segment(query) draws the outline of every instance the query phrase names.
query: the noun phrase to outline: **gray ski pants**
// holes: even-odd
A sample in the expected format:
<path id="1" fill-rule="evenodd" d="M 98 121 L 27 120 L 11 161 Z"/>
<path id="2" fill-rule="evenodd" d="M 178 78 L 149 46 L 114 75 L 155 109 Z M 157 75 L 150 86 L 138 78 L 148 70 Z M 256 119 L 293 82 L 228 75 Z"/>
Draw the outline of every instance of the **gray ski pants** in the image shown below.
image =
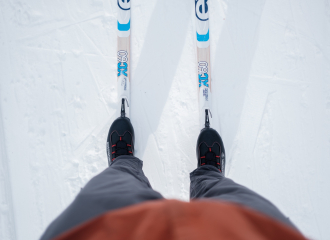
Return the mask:
<path id="1" fill-rule="evenodd" d="M 40 240 L 51 239 L 80 224 L 106 212 L 146 201 L 163 199 L 162 195 L 152 189 L 150 184 L 142 169 L 143 163 L 138 158 L 131 156 L 121 156 L 116 158 L 112 166 L 90 180 L 84 188 L 80 192 L 75 199 L 48 227 L 42 236 Z M 245 187 L 240 185 L 229 179 L 223 176 L 221 172 L 215 167 L 206 165 L 198 168 L 190 174 L 191 181 L 190 192 L 191 199 L 208 199 L 224 201 L 240 204 L 253 209 L 290 226 L 296 229 L 292 222 L 281 213 L 279 209 L 270 202 L 261 196 Z"/>

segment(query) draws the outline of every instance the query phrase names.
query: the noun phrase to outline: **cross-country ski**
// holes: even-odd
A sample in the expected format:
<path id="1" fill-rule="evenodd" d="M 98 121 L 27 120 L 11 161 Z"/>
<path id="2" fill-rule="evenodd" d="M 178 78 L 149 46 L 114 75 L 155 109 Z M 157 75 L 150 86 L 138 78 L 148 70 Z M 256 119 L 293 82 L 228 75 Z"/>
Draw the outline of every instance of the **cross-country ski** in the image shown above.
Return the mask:
<path id="1" fill-rule="evenodd" d="M 207 0 L 195 0 L 196 33 L 197 39 L 197 64 L 198 86 L 199 116 L 201 132 L 197 141 L 196 152 L 198 160 L 198 166 L 208 165 L 212 165 L 216 167 L 225 175 L 225 151 L 222 139 L 217 131 L 211 127 L 212 118 L 211 109 L 212 96 L 211 93 L 211 75 L 210 52 L 210 42 L 209 19 L 209 8 Z"/>
<path id="2" fill-rule="evenodd" d="M 123 0 L 117 0 L 118 12 L 117 17 L 117 33 L 118 37 L 117 40 L 117 57 L 118 61 L 117 65 L 118 71 L 117 75 L 118 77 L 117 81 L 118 91 L 118 98 L 120 106 L 120 116 L 125 117 L 130 117 L 130 113 L 129 109 L 130 105 L 130 37 L 131 29 L 130 31 L 131 17 L 131 1 L 129 0 L 121 1 Z"/>

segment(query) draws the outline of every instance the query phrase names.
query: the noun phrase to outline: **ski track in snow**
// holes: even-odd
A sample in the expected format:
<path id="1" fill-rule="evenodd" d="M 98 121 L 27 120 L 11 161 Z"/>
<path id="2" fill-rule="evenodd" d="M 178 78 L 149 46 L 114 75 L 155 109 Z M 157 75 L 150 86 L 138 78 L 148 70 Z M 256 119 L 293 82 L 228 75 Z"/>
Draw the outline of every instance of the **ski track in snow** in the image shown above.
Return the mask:
<path id="1" fill-rule="evenodd" d="M 105 142 L 109 126 L 118 115 L 116 85 L 116 1 L 93 0 L 73 1 L 0 1 L 0 145 L 0 239 L 37 239 L 53 219 L 67 207 L 87 181 L 107 167 Z M 294 0 L 265 1 L 210 0 L 211 63 L 213 96 L 213 125 L 222 135 L 226 150 L 227 160 L 226 173 L 228 177 L 256 191 L 276 204 L 298 227 L 308 237 L 314 239 L 328 239 L 330 230 L 327 226 L 330 213 L 329 200 L 330 142 L 330 1 Z M 195 145 L 199 130 L 198 124 L 194 1 L 161 1 L 133 0 L 132 5 L 131 71 L 132 91 L 131 116 L 136 135 L 136 156 L 144 160 L 144 170 L 154 188 L 168 198 L 189 201 L 189 173 L 196 168 Z"/>

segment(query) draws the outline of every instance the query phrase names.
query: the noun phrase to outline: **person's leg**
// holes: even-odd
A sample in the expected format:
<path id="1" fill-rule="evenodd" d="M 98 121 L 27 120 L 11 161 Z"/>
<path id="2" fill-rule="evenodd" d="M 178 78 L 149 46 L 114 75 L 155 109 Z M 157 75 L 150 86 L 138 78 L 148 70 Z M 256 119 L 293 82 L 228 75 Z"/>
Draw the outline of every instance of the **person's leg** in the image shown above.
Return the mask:
<path id="1" fill-rule="evenodd" d="M 80 192 L 75 199 L 64 212 L 51 223 L 41 238 L 42 240 L 46 239 L 50 239 L 86 221 L 110 210 L 113 210 L 150 200 L 163 199 L 162 195 L 152 189 L 149 182 L 142 169 L 143 162 L 134 156 L 120 156 L 115 159 L 109 168 L 90 180 Z"/>
<path id="2" fill-rule="evenodd" d="M 236 183 L 230 179 L 224 177 L 222 173 L 215 166 L 206 165 L 198 168 L 191 173 L 190 174 L 191 181 L 190 192 L 190 199 L 207 199 L 220 200 L 240 204 L 253 209 L 290 226 L 298 230 L 292 222 L 288 218 L 283 215 L 280 210 L 269 201 L 263 197 L 249 189 L 243 186 Z"/>
<path id="3" fill-rule="evenodd" d="M 223 142 L 220 136 L 216 130 L 206 126 L 201 132 L 197 140 L 196 152 L 197 154 L 197 164 L 198 168 L 190 174 L 191 181 L 190 192 L 190 199 L 213 199 L 225 201 L 243 205 L 265 214 L 282 222 L 296 229 L 297 229 L 292 222 L 281 213 L 279 209 L 266 199 L 249 189 L 236 183 L 230 179 L 224 177 L 225 165 L 225 152 Z"/>

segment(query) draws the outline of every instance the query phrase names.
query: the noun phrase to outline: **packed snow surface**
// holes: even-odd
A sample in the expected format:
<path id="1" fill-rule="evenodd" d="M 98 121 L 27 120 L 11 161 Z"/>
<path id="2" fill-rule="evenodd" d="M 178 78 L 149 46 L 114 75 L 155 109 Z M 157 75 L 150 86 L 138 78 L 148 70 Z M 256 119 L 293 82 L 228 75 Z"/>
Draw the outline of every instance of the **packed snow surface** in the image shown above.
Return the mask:
<path id="1" fill-rule="evenodd" d="M 117 39 L 116 0 L 43 0 L 0 0 L 0 97 L 1 101 L 0 136 L 0 239 L 38 239 L 49 223 L 65 209 L 88 180 L 107 167 L 105 143 L 110 124 L 118 115 L 116 84 L 116 59 Z M 272 201 L 292 220 L 307 237 L 314 239 L 329 239 L 330 189 L 330 0 L 209 0 L 213 105 L 213 125 L 223 137 L 227 155 L 227 177 L 254 190 Z M 199 132 L 194 1 L 162 0 L 132 0 L 131 43 L 131 118 L 136 134 L 136 156 L 144 160 L 144 170 L 154 188 L 168 198 L 189 200 L 189 173 L 196 168 L 195 145 Z"/>

